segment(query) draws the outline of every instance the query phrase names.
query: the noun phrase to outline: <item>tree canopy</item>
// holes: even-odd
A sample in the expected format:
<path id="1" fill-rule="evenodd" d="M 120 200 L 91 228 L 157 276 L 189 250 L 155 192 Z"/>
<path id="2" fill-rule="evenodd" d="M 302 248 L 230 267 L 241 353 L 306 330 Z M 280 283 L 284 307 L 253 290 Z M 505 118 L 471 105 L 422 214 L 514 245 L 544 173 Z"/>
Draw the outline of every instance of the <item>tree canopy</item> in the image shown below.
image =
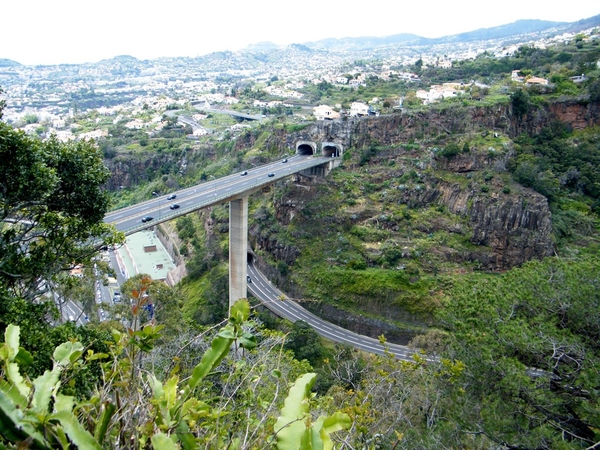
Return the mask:
<path id="1" fill-rule="evenodd" d="M 502 276 L 475 275 L 456 285 L 440 318 L 454 337 L 447 356 L 465 363 L 465 370 L 456 392 L 461 392 L 462 409 L 454 418 L 461 427 L 471 433 L 481 433 L 493 441 L 511 448 L 585 448 L 598 442 L 598 425 L 600 421 L 600 260 L 596 256 L 582 258 L 578 261 L 550 258 L 542 262 L 531 262 Z"/>
<path id="2" fill-rule="evenodd" d="M 121 236 L 109 225 L 102 222 L 109 205 L 109 195 L 103 188 L 110 174 L 103 163 L 102 154 L 93 143 L 85 141 L 63 143 L 54 138 L 44 142 L 30 137 L 0 121 L 0 170 L 3 175 L 0 184 L 0 282 L 17 296 L 33 299 L 53 276 L 78 264 L 86 263 L 98 248 L 119 241 Z"/>

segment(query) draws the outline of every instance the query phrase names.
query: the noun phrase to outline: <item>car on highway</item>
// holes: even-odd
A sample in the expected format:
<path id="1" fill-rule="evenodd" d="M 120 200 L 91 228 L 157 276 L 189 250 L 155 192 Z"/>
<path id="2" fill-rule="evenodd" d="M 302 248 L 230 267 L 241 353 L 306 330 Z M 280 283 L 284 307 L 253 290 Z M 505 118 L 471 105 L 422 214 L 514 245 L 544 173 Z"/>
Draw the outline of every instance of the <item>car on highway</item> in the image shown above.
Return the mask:
<path id="1" fill-rule="evenodd" d="M 176 198 L 177 197 L 176 194 L 172 194 L 168 196 L 167 199 L 168 200 L 172 200 Z"/>
<path id="2" fill-rule="evenodd" d="M 168 207 L 172 210 L 178 209 L 181 206 L 178 204 L 173 204 Z"/>
<path id="3" fill-rule="evenodd" d="M 270 173 L 269 172 L 268 177 L 274 177 L 275 174 L 274 173 Z"/>
<path id="4" fill-rule="evenodd" d="M 287 163 L 288 161 L 288 159 L 286 158 L 284 159 L 283 159 L 282 163 Z"/>
<path id="5" fill-rule="evenodd" d="M 149 216 L 146 216 L 144 217 L 140 220 L 144 223 L 148 222 L 153 220 L 153 217 Z"/>
<path id="6" fill-rule="evenodd" d="M 241 176 L 245 176 L 249 173 L 246 171 L 245 171 L 241 173 Z"/>
<path id="7" fill-rule="evenodd" d="M 249 276 L 247 276 L 247 281 L 248 283 L 252 283 L 251 277 Z"/>

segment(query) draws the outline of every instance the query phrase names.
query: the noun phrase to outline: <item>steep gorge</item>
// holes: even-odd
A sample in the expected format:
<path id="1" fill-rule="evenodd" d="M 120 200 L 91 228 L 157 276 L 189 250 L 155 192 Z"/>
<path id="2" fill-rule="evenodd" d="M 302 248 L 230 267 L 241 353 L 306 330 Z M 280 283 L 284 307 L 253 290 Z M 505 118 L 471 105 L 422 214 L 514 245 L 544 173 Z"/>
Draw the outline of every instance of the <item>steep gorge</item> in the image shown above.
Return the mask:
<path id="1" fill-rule="evenodd" d="M 390 213 L 405 205 L 411 210 L 444 209 L 446 216 L 430 222 L 420 222 L 413 227 L 423 235 L 432 236 L 439 232 L 467 236 L 471 246 L 433 245 L 427 248 L 428 256 L 460 265 L 474 263 L 481 270 L 504 271 L 532 259 L 541 259 L 554 253 L 551 212 L 546 197 L 512 181 L 506 170 L 507 163 L 513 155 L 511 139 L 520 133 L 537 133 L 554 121 L 560 121 L 577 130 L 600 123 L 597 106 L 570 101 L 546 106 L 520 118 L 513 116 L 509 105 L 487 108 L 469 108 L 439 111 L 432 111 L 428 114 L 401 114 L 390 116 L 317 123 L 293 136 L 274 132 L 268 142 L 284 151 L 297 140 L 329 141 L 342 143 L 347 151 L 342 170 L 362 173 L 359 183 L 386 186 L 378 195 L 387 197 L 387 202 L 378 203 L 367 196 L 364 208 L 344 208 L 344 195 L 335 198 L 341 202 L 335 214 L 310 220 L 302 212 L 323 193 L 320 184 L 335 184 L 334 179 L 312 180 L 301 177 L 289 181 L 274 201 L 278 223 L 284 226 L 301 219 L 303 228 L 313 229 L 327 223 L 334 228 L 344 224 L 361 225 L 377 222 L 377 227 L 392 231 L 390 240 L 409 244 L 404 247 L 402 261 L 409 261 L 415 250 L 401 232 L 402 218 Z M 418 325 L 427 320 L 427 313 L 409 313 L 398 303 L 388 301 L 384 306 L 378 298 L 371 303 L 362 301 L 351 311 L 326 302 L 306 306 L 338 324 L 372 336 L 384 333 L 393 341 L 405 343 L 413 332 L 390 326 L 389 318 L 394 317 L 408 324 Z M 273 260 L 293 265 L 303 249 L 278 241 L 276 235 L 265 233 L 255 226 L 251 241 L 256 249 L 270 255 Z M 479 144 L 467 152 L 448 158 L 438 155 L 438 147 L 444 143 L 497 136 L 503 144 L 494 148 Z M 359 155 L 370 147 L 376 148 L 366 164 L 359 163 Z M 381 251 L 375 251 L 376 257 L 371 260 L 369 252 L 365 252 L 368 264 L 376 264 Z M 298 297 L 311 294 L 288 284 Z M 416 172 L 417 178 L 409 182 L 403 182 L 409 172 Z M 359 321 L 353 313 L 362 315 Z"/>
<path id="2" fill-rule="evenodd" d="M 493 133 L 506 133 L 510 138 L 521 132 L 535 133 L 557 119 L 574 128 L 582 128 L 600 123 L 597 105 L 587 105 L 574 102 L 553 103 L 523 118 L 516 118 L 511 113 L 510 104 L 487 108 L 458 108 L 438 111 L 433 109 L 429 114 L 402 114 L 374 118 L 352 119 L 330 122 L 318 122 L 295 136 L 275 132 L 269 139 L 269 144 L 281 148 L 290 147 L 298 140 L 328 141 L 340 143 L 346 148 L 363 148 L 375 144 L 388 147 L 387 151 L 372 158 L 369 165 L 374 173 L 392 160 L 420 159 L 422 171 L 429 169 L 416 190 L 410 188 L 403 191 L 401 202 L 414 206 L 441 205 L 447 207 L 450 213 L 468 217 L 473 232 L 471 240 L 473 244 L 492 248 L 492 253 L 474 251 L 467 259 L 478 259 L 487 270 L 504 270 L 534 258 L 542 258 L 553 253 L 551 215 L 547 201 L 543 196 L 529 189 L 517 185 L 509 195 L 502 192 L 505 182 L 496 176 L 489 185 L 490 191 L 485 193 L 477 191 L 484 183 L 475 181 L 469 184 L 449 183 L 436 175 L 436 170 L 460 174 L 476 180 L 472 175 L 486 170 L 495 174 L 506 172 L 506 162 L 511 156 L 510 149 L 500 149 L 501 154 L 494 154 L 485 148 L 458 155 L 450 159 L 434 157 L 426 146 L 432 142 L 432 137 L 443 133 L 446 141 L 460 139 L 470 135 L 485 135 Z M 278 217 L 283 225 L 298 213 L 310 184 L 297 182 L 295 194 L 287 196 L 285 202 L 276 203 Z M 288 249 L 272 240 L 260 242 L 260 246 L 287 263 L 292 263 L 298 249 Z M 400 162 L 396 171 L 388 171 L 380 180 L 399 178 L 411 167 Z M 404 151 L 402 144 L 415 141 L 425 143 L 417 154 Z M 356 170 L 359 165 L 348 157 L 342 170 Z"/>
<path id="3" fill-rule="evenodd" d="M 446 261 L 457 266 L 475 263 L 479 269 L 496 271 L 509 269 L 531 259 L 540 259 L 553 253 L 552 218 L 546 197 L 511 181 L 505 166 L 512 156 L 512 138 L 521 133 L 537 133 L 554 121 L 560 121 L 577 130 L 600 123 L 599 105 L 573 101 L 566 101 L 541 106 L 522 117 L 513 116 L 510 104 L 476 108 L 433 109 L 429 112 L 405 113 L 387 116 L 314 123 L 297 132 L 287 132 L 281 126 L 262 130 L 260 134 L 249 132 L 237 137 L 232 153 L 242 152 L 259 145 L 273 154 L 290 154 L 297 141 L 335 142 L 343 145 L 346 153 L 340 172 L 356 174 L 357 179 L 350 184 L 333 176 L 322 179 L 313 179 L 298 175 L 279 184 L 266 194 L 275 210 L 273 220 L 279 227 L 311 230 L 324 227 L 346 231 L 356 226 L 388 233 L 386 239 L 401 248 L 399 266 L 414 270 L 414 255 L 426 252 L 421 258 L 435 261 L 420 266 L 420 271 L 436 269 Z M 372 336 L 384 333 L 395 342 L 406 342 L 414 333 L 399 328 L 387 319 L 393 318 L 418 327 L 427 322 L 427 310 L 407 311 L 402 302 L 375 298 L 370 302 L 362 297 L 351 310 L 325 301 L 307 306 L 338 324 Z M 258 256 L 258 262 L 274 281 L 295 297 L 311 296 L 310 292 L 291 283 L 290 276 L 275 268 L 279 261 L 292 270 L 304 250 L 301 244 L 273 230 L 272 222 L 254 221 L 250 226 L 250 244 Z M 194 151 L 180 157 L 165 154 L 148 161 L 120 159 L 113 172 L 112 186 L 129 185 L 132 181 L 128 173 L 158 171 L 163 158 L 173 165 L 195 165 Z M 478 141 L 468 152 L 448 157 L 443 156 L 437 151 L 449 142 Z M 381 265 L 381 242 L 371 242 L 361 250 L 369 267 Z M 445 243 L 453 240 L 454 235 L 469 243 L 456 246 Z M 422 220 L 422 211 L 434 211 L 434 220 Z M 482 144 L 499 135 L 492 147 Z M 407 224 L 413 231 L 409 237 L 403 234 Z M 411 282 L 420 278 L 410 275 Z M 335 205 L 327 210 L 325 203 Z M 434 240 L 443 234 L 440 243 Z"/>

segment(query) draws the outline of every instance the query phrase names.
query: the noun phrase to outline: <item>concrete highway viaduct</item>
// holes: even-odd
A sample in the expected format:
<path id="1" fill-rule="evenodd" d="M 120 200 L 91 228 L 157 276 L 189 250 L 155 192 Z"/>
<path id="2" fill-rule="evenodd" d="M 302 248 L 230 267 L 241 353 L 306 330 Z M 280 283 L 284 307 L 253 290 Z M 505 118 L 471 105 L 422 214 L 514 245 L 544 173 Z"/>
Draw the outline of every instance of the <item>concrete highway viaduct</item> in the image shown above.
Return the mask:
<path id="1" fill-rule="evenodd" d="M 229 302 L 231 306 L 238 299 L 247 297 L 248 226 L 248 199 L 251 194 L 276 181 L 298 173 L 307 176 L 327 176 L 333 169 L 341 164 L 343 153 L 343 145 L 332 142 L 297 141 L 294 155 L 276 162 L 203 183 L 195 186 L 170 193 L 173 200 L 163 195 L 141 203 L 109 213 L 105 217 L 105 222 L 114 224 L 118 230 L 123 232 L 127 235 L 206 207 L 229 202 Z M 177 209 L 169 208 L 175 200 L 178 205 Z"/>
<path id="2" fill-rule="evenodd" d="M 244 193 L 238 198 L 230 200 L 229 219 L 229 300 L 230 306 L 239 299 L 247 297 L 247 272 L 248 250 L 248 198 L 251 193 Z M 322 142 L 320 148 L 320 157 L 329 158 L 327 162 L 300 171 L 301 174 L 309 176 L 325 176 L 334 168 L 340 165 L 343 154 L 343 147 L 339 144 L 328 142 Z M 316 156 L 318 148 L 317 143 L 309 141 L 298 141 L 296 145 L 296 155 L 303 156 Z"/>

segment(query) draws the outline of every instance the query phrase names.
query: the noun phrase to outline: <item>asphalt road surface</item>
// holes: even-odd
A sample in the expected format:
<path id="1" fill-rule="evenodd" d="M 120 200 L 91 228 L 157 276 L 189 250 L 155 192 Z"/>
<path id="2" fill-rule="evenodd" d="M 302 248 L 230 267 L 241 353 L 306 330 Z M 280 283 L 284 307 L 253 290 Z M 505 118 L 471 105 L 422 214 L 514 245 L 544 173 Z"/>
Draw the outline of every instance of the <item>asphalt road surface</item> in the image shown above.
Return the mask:
<path id="1" fill-rule="evenodd" d="M 279 316 L 294 322 L 300 319 L 311 325 L 320 336 L 335 342 L 342 343 L 367 352 L 381 355 L 385 354 L 384 346 L 376 339 L 357 334 L 323 320 L 302 307 L 296 302 L 290 299 L 278 289 L 260 272 L 250 263 L 246 272 L 252 281 L 248 284 L 248 290 L 265 306 Z M 412 355 L 419 351 L 399 344 L 386 343 L 387 350 L 395 355 L 396 359 L 414 361 Z"/>

